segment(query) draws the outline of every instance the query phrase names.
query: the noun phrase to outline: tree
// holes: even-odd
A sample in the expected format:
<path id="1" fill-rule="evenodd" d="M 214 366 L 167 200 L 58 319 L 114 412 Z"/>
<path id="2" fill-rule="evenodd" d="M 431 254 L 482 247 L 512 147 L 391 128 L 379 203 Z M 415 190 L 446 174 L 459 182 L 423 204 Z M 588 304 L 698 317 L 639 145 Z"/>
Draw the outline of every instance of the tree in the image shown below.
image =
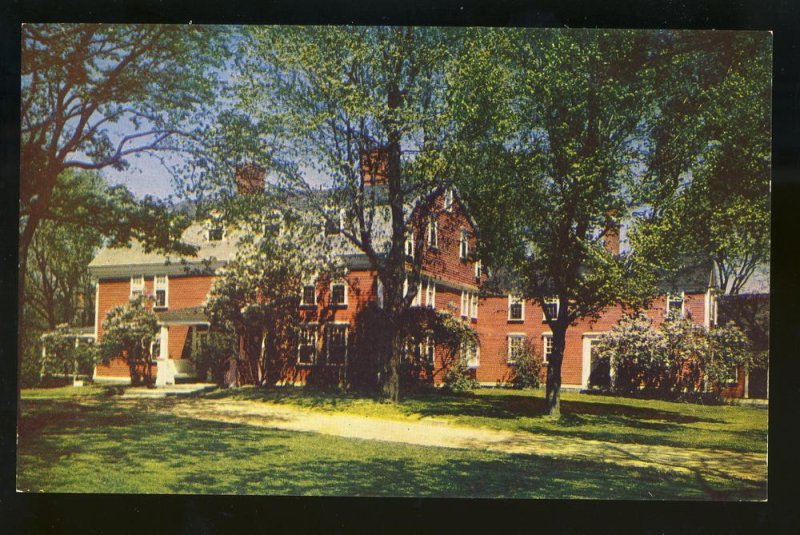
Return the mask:
<path id="1" fill-rule="evenodd" d="M 97 350 L 93 343 L 81 342 L 75 329 L 69 325 L 61 324 L 52 332 L 45 334 L 42 338 L 42 343 L 44 350 L 44 359 L 41 365 L 41 376 L 61 375 L 65 376 L 72 375 L 74 380 L 79 373 L 84 374 L 90 374 L 97 360 Z"/>
<path id="2" fill-rule="evenodd" d="M 458 107 L 461 125 L 451 143 L 464 155 L 458 159 L 466 198 L 482 208 L 475 215 L 482 232 L 480 255 L 488 265 L 511 273 L 518 293 L 541 304 L 553 334 L 553 349 L 547 368 L 546 398 L 549 415 L 560 416 L 561 367 L 567 329 L 579 319 L 595 317 L 613 303 L 639 304 L 647 297 L 653 277 L 638 268 L 635 256 L 606 250 L 605 245 L 635 203 L 633 197 L 635 140 L 642 136 L 643 120 L 650 110 L 649 92 L 654 71 L 651 34 L 627 31 L 511 31 L 477 31 L 455 75 L 464 81 L 453 85 L 460 90 L 451 97 Z M 557 306 L 546 306 L 556 298 Z"/>
<path id="3" fill-rule="evenodd" d="M 209 295 L 206 311 L 210 318 L 213 330 L 236 335 L 244 347 L 237 368 L 241 382 L 264 385 L 275 379 L 276 365 L 285 361 L 292 345 L 298 318 L 297 312 L 304 282 L 311 280 L 321 271 L 335 273 L 337 269 L 333 262 L 328 261 L 327 250 L 317 226 L 308 224 L 302 209 L 294 208 L 273 195 L 255 193 L 230 200 L 224 212 L 236 225 L 240 237 L 234 258 L 220 270 Z"/>
<path id="4" fill-rule="evenodd" d="M 122 305 L 116 306 L 109 311 L 102 325 L 103 329 L 103 336 L 100 345 L 100 355 L 104 363 L 121 356 L 129 367 L 132 386 L 144 385 L 151 386 L 155 383 L 152 375 L 153 355 L 152 347 L 158 339 L 158 320 L 156 315 L 152 310 L 145 307 L 144 298 L 139 297 L 131 301 L 129 305 Z"/>
<path id="5" fill-rule="evenodd" d="M 231 152 L 259 151 L 259 155 L 277 175 L 283 187 L 305 201 L 320 219 L 339 228 L 341 215 L 341 236 L 365 255 L 383 286 L 390 349 L 380 359 L 379 389 L 386 399 L 399 400 L 399 367 L 405 344 L 398 322 L 417 294 L 423 253 L 407 266 L 403 247 L 415 226 L 415 250 L 422 253 L 427 246 L 424 239 L 432 191 L 445 182 L 447 166 L 440 149 L 445 130 L 444 106 L 446 86 L 441 67 L 454 53 L 447 45 L 449 33 L 439 30 L 407 28 L 253 28 L 243 42 L 238 69 L 242 74 L 237 90 L 237 108 L 248 116 L 234 121 L 233 138 Z M 371 187 L 360 178 L 362 163 L 385 176 L 386 187 Z M 312 184 L 317 173 L 330 177 L 330 191 L 321 196 Z M 253 139 L 273 142 L 265 148 L 254 147 Z"/>
<path id="6" fill-rule="evenodd" d="M 118 205 L 110 200 L 125 200 L 124 190 L 110 190 L 106 197 L 78 196 L 72 191 L 59 191 L 59 179 L 66 170 L 99 170 L 110 167 L 121 169 L 128 167 L 130 158 L 142 153 L 162 152 L 188 148 L 175 141 L 180 137 L 199 143 L 202 126 L 200 110 L 214 101 L 215 92 L 208 73 L 221 62 L 224 42 L 195 27 L 153 25 L 49 24 L 25 24 L 22 28 L 21 94 L 20 255 L 19 302 L 24 302 L 29 247 L 41 222 L 45 220 L 60 222 L 82 216 L 68 207 L 77 207 L 103 222 L 116 222 L 117 233 L 138 238 L 149 247 L 166 248 L 177 245 L 180 228 L 155 224 L 143 216 L 149 212 L 158 212 L 157 222 L 164 219 L 163 204 L 150 200 L 130 218 L 119 217 Z M 198 126 L 189 128 L 190 120 L 198 120 Z"/>

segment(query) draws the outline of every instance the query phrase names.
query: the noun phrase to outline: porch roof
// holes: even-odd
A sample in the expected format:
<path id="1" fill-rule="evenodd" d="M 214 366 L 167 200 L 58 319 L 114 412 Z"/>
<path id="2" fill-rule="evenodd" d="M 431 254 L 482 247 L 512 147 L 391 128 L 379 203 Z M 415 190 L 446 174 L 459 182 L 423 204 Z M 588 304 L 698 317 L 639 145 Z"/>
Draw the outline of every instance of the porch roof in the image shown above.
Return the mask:
<path id="1" fill-rule="evenodd" d="M 209 321 L 204 312 L 204 307 L 200 306 L 189 307 L 158 312 L 156 312 L 160 324 L 164 325 L 181 324 L 197 324 L 208 325 Z"/>

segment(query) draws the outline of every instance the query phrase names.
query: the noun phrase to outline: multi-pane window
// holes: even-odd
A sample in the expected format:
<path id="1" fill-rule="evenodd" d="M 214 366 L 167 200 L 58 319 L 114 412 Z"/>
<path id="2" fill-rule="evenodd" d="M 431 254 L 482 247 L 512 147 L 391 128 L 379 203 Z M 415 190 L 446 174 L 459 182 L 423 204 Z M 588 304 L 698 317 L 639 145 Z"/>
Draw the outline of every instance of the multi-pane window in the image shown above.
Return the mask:
<path id="1" fill-rule="evenodd" d="M 544 334 L 543 337 L 543 350 L 542 354 L 543 356 L 543 362 L 545 363 L 549 362 L 550 357 L 553 351 L 553 340 L 551 334 Z"/>
<path id="2" fill-rule="evenodd" d="M 433 216 L 431 216 L 429 221 L 428 232 L 428 246 L 434 248 L 438 248 L 438 223 L 437 219 Z"/>
<path id="3" fill-rule="evenodd" d="M 339 324 L 327 324 L 325 329 L 326 331 L 326 359 L 328 365 L 341 365 L 345 364 L 347 353 L 347 335 L 348 329 L 347 325 Z"/>
<path id="4" fill-rule="evenodd" d="M 298 335 L 298 344 L 297 363 L 303 365 L 311 365 L 316 362 L 317 348 L 317 324 L 301 325 Z"/>
<path id="5" fill-rule="evenodd" d="M 476 343 L 470 342 L 466 342 L 462 348 L 462 358 L 464 363 L 467 367 L 474 368 L 478 367 L 479 365 L 480 352 L 479 347 Z"/>
<path id="6" fill-rule="evenodd" d="M 435 308 L 436 286 L 435 282 L 431 279 L 426 279 L 426 306 L 430 308 Z"/>
<path id="7" fill-rule="evenodd" d="M 155 305 L 156 308 L 168 308 L 168 279 L 167 275 L 156 275 L 154 279 Z"/>
<path id="8" fill-rule="evenodd" d="M 332 306 L 347 306 L 347 287 L 345 283 L 340 282 L 336 282 L 331 284 L 330 288 L 331 290 L 331 298 L 330 302 Z"/>
<path id="9" fill-rule="evenodd" d="M 461 297 L 461 316 L 477 319 L 478 311 L 478 293 L 466 290 L 462 290 Z"/>
<path id="10" fill-rule="evenodd" d="M 524 312 L 523 299 L 519 296 L 513 295 L 509 295 L 508 300 L 508 321 L 524 321 Z"/>
<path id="11" fill-rule="evenodd" d="M 421 284 L 418 284 L 416 293 L 413 298 L 410 306 L 421 306 L 421 299 L 422 291 Z M 404 280 L 403 287 L 403 296 L 406 297 L 410 291 L 409 284 L 407 276 Z"/>
<path id="12" fill-rule="evenodd" d="M 454 201 L 454 195 L 452 190 L 448 189 L 445 193 L 444 208 L 449 212 L 451 212 L 453 207 Z"/>
<path id="13" fill-rule="evenodd" d="M 679 317 L 683 317 L 684 313 L 684 294 L 685 293 L 681 292 L 676 294 L 668 294 L 667 299 L 666 315 L 669 316 Z"/>
<path id="14" fill-rule="evenodd" d="M 475 271 L 475 275 L 476 279 L 480 279 L 480 278 L 482 274 L 482 265 L 480 260 L 477 260 L 474 265 Z"/>
<path id="15" fill-rule="evenodd" d="M 414 259 L 414 233 L 412 232 L 409 237 L 406 238 L 405 243 L 405 255 L 410 259 Z"/>
<path id="16" fill-rule="evenodd" d="M 478 315 L 478 294 L 474 292 L 470 292 L 470 315 L 473 319 L 477 319 Z"/>
<path id="17" fill-rule="evenodd" d="M 549 297 L 544 299 L 543 316 L 543 321 L 547 321 L 549 319 L 554 319 L 558 316 L 559 306 L 559 297 Z"/>
<path id="18" fill-rule="evenodd" d="M 143 295 L 144 291 L 144 279 L 143 275 L 135 275 L 131 277 L 130 284 L 130 296 L 132 299 L 137 297 Z"/>
<path id="19" fill-rule="evenodd" d="M 526 335 L 522 334 L 510 334 L 508 338 L 507 361 L 510 365 L 516 363 L 523 354 L 525 349 L 525 345 Z"/>
<path id="20" fill-rule="evenodd" d="M 468 258 L 469 252 L 469 243 L 468 234 L 466 230 L 462 230 L 460 236 L 460 244 L 459 255 L 460 259 L 465 260 Z"/>
<path id="21" fill-rule="evenodd" d="M 435 361 L 435 345 L 432 337 L 426 337 L 424 347 L 426 362 L 431 365 L 434 365 Z"/>
<path id="22" fill-rule="evenodd" d="M 311 306 L 316 305 L 316 288 L 314 284 L 307 284 L 303 286 L 302 291 L 301 305 L 306 306 Z"/>

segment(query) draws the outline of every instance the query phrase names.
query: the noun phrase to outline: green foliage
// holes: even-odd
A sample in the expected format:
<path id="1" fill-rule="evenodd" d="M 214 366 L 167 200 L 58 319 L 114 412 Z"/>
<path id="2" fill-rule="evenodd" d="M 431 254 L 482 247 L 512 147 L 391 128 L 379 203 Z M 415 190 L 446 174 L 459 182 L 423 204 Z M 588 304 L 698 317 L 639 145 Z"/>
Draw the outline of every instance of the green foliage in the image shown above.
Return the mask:
<path id="1" fill-rule="evenodd" d="M 652 320 L 643 314 L 625 316 L 609 333 L 602 336 L 596 348 L 596 356 L 610 359 L 614 374 L 613 389 L 617 392 L 628 395 L 643 393 L 666 399 L 699 397 L 719 401 L 723 388 L 736 382 L 736 369 L 751 367 L 758 357 L 751 351 L 748 341 L 740 329 L 731 324 L 713 329 L 709 331 L 688 319 L 668 318 L 656 329 L 652 327 Z"/>
<path id="2" fill-rule="evenodd" d="M 45 357 L 40 363 L 41 373 L 43 377 L 58 375 L 64 376 L 77 375 L 91 375 L 98 358 L 98 351 L 94 344 L 78 338 L 79 331 L 65 324 L 57 326 L 55 331 L 45 334 L 42 338 L 42 345 L 45 350 Z"/>
<path id="3" fill-rule="evenodd" d="M 238 338 L 234 335 L 227 333 L 213 331 L 208 334 L 205 340 L 204 344 L 194 356 L 194 364 L 198 377 L 202 380 L 209 380 L 219 385 L 224 385 L 225 374 L 228 369 L 231 358 L 235 358 L 238 354 Z"/>
<path id="4" fill-rule="evenodd" d="M 442 388 L 446 391 L 453 393 L 464 393 L 472 391 L 480 387 L 474 376 L 474 372 L 461 363 L 457 363 L 447 368 L 444 377 L 444 382 Z"/>
<path id="5" fill-rule="evenodd" d="M 154 383 L 151 370 L 153 359 L 151 352 L 151 346 L 158 338 L 158 321 L 155 313 L 144 306 L 144 298 L 140 297 L 131 301 L 129 305 L 122 305 L 116 306 L 109 311 L 102 325 L 103 334 L 100 346 L 100 354 L 102 361 L 106 363 L 115 358 L 122 357 L 130 369 L 131 381 L 133 385 L 145 384 L 149 386 Z"/>
<path id="6" fill-rule="evenodd" d="M 539 388 L 541 380 L 540 378 L 543 360 L 537 346 L 531 337 L 526 337 L 523 346 L 522 351 L 515 355 L 513 374 L 511 384 L 516 388 Z"/>

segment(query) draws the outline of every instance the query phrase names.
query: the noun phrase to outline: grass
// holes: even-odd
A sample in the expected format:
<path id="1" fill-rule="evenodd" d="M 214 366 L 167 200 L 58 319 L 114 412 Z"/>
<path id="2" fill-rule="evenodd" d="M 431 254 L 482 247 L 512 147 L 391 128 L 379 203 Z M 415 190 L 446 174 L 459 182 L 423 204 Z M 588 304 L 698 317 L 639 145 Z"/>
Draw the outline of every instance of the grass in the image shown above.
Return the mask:
<path id="1" fill-rule="evenodd" d="M 468 497 L 644 499 L 764 499 L 765 485 L 745 481 L 714 479 L 698 473 L 685 474 L 648 469 L 625 468 L 600 462 L 583 462 L 452 449 L 422 447 L 271 430 L 235 424 L 209 422 L 180 418 L 157 411 L 181 400 L 122 401 L 104 395 L 104 388 L 90 388 L 24 392 L 17 464 L 17 489 L 24 491 L 136 493 L 173 493 Z M 473 403 L 486 402 L 481 395 Z M 236 395 L 253 395 L 240 390 Z M 357 405 L 367 401 L 355 399 Z"/>
<path id="2" fill-rule="evenodd" d="M 562 419 L 557 422 L 543 416 L 545 407 L 543 390 L 480 389 L 472 395 L 444 395 L 440 393 L 409 395 L 399 404 L 387 404 L 357 393 L 328 393 L 293 387 L 262 389 L 244 387 L 207 393 L 204 398 L 233 399 L 282 404 L 317 411 L 347 413 L 380 418 L 418 420 L 424 418 L 443 420 L 462 425 L 617 442 L 715 449 L 760 453 L 767 452 L 768 411 L 760 406 L 705 405 L 582 394 L 577 392 L 562 392 Z"/>

